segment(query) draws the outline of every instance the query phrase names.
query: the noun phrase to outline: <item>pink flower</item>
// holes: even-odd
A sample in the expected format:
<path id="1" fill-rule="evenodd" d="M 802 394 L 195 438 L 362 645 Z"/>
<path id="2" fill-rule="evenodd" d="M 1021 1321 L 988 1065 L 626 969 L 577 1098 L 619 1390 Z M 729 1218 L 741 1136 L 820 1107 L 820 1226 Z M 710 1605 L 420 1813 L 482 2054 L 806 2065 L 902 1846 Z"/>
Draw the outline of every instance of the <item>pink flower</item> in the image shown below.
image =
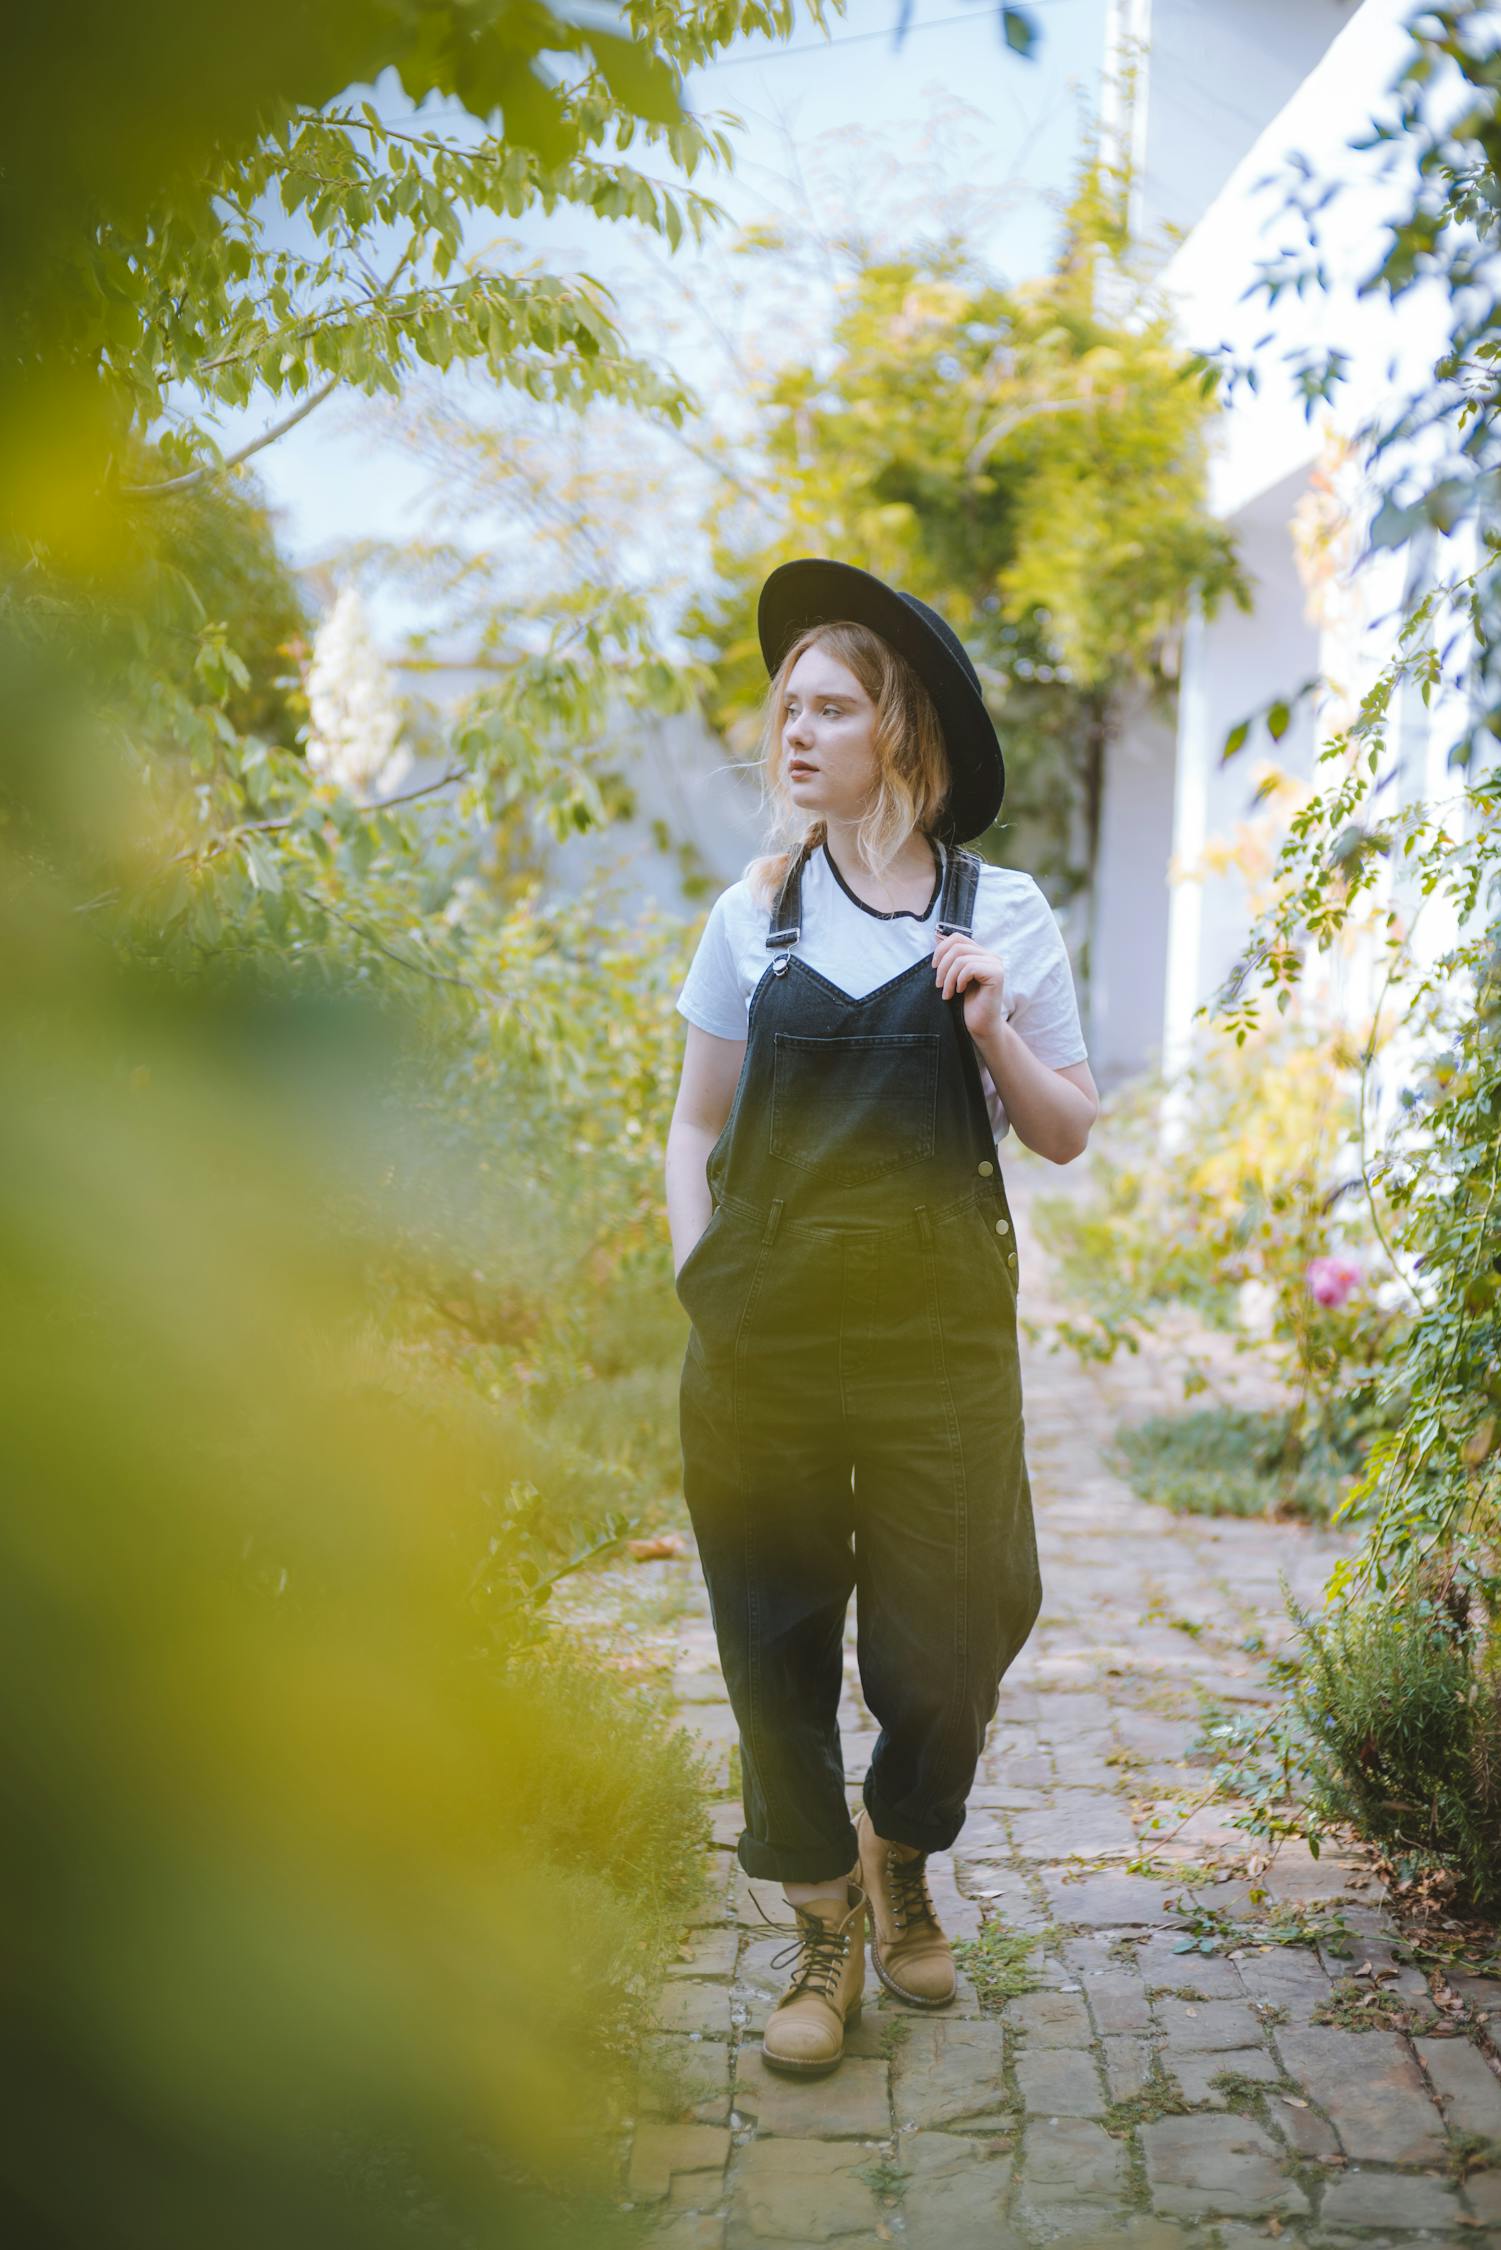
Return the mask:
<path id="1" fill-rule="evenodd" d="M 1318 1304 L 1325 1307 L 1341 1307 L 1362 1278 L 1360 1265 L 1354 1260 L 1341 1254 L 1314 1257 L 1307 1266 L 1306 1276 L 1311 1293 Z"/>

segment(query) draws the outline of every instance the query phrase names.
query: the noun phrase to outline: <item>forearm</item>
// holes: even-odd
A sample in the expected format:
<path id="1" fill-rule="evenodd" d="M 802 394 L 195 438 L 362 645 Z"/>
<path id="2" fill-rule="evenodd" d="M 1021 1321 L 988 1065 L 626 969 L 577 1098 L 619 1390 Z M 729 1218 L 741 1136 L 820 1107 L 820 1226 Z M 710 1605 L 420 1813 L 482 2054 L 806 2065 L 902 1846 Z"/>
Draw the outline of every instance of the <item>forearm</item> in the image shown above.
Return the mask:
<path id="1" fill-rule="evenodd" d="M 705 1169 L 717 1135 L 686 1120 L 674 1119 L 667 1133 L 664 1175 L 669 1231 L 672 1244 L 674 1272 L 679 1269 L 706 1227 L 712 1212 L 712 1200 Z"/>
<path id="2" fill-rule="evenodd" d="M 1013 1129 L 1030 1149 L 1060 1165 L 1069 1163 L 1084 1151 L 1097 1110 L 1089 1095 L 1039 1059 L 1017 1031 L 1003 1021 L 996 1033 L 974 1042 L 995 1083 Z"/>

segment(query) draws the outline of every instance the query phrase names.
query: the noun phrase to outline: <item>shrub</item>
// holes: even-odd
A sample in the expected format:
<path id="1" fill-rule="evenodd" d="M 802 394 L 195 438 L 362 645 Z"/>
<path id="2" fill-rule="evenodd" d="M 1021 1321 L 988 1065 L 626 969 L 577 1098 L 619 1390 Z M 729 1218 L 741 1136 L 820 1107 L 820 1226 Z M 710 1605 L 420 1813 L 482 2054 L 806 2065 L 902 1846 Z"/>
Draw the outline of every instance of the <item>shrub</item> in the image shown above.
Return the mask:
<path id="1" fill-rule="evenodd" d="M 1283 1388 L 1291 1402 L 1279 1473 L 1290 1492 L 1304 1450 L 1317 1462 L 1343 1454 L 1346 1431 L 1369 1424 L 1375 1376 L 1399 1352 L 1405 1316 L 1390 1300 L 1390 1274 L 1349 1169 L 1358 1062 L 1347 1033 L 1293 1023 L 1237 1047 L 1225 1040 L 1205 1048 L 1171 1081 L 1150 1072 L 1107 1097 L 1084 1193 L 1038 1197 L 1033 1214 L 1070 1301 L 1056 1336 L 1087 1361 L 1108 1361 L 1150 1337 L 1179 1355 L 1185 1398 L 1217 1390 L 1218 1378 L 1191 1330 L 1161 1316 L 1188 1311 Z M 1172 1111 L 1190 1120 L 1187 1136 L 1174 1145 L 1165 1131 Z"/>
<path id="2" fill-rule="evenodd" d="M 7 1099 L 0 1114 L 0 1402 L 10 1503 L 0 1517 L 0 1776 L 9 1836 L 0 1882 L 7 1946 L 5 2174 L 34 2236 L 61 2245 L 377 2250 L 501 2240 L 596 2250 L 616 2229 L 613 2115 L 625 2049 L 700 1878 L 707 1835 L 703 1763 L 660 1706 L 516 1602 L 518 1584 L 553 1562 L 550 1527 L 519 1486 L 514 1408 L 413 1346 L 370 1278 L 399 1262 L 376 1214 L 411 1121 L 388 1108 L 399 1025 L 354 992 L 319 999 L 225 976 L 214 990 L 125 965 L 16 900 L 11 1005 L 0 1026 Z"/>
<path id="3" fill-rule="evenodd" d="M 1399 1862 L 1448 1871 L 1467 1900 L 1484 1911 L 1501 1907 L 1501 1615 L 1457 1576 L 1438 1584 L 1430 1576 L 1425 1587 L 1354 1602 L 1317 1618 L 1299 1616 L 1303 1639 L 1294 1692 L 1295 1709 L 1306 1735 L 1306 1765 L 1315 1811 L 1325 1819 L 1349 1822 Z"/>
<path id="4" fill-rule="evenodd" d="M 1270 1514 L 1318 1522 L 1328 1521 L 1363 1462 L 1367 1439 L 1360 1393 L 1350 1393 L 1327 1425 L 1306 1441 L 1300 1436 L 1295 1417 L 1285 1412 L 1216 1406 L 1180 1413 L 1155 1414 L 1115 1431 L 1112 1461 L 1141 1497 L 1180 1513 L 1251 1516 Z"/>

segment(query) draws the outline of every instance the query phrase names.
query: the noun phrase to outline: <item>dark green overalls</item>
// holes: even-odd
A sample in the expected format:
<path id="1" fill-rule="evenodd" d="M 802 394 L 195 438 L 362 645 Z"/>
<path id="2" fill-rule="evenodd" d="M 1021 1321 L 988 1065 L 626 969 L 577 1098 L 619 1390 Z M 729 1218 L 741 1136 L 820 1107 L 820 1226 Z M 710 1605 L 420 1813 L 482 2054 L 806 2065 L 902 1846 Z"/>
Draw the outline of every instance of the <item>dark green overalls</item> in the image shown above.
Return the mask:
<path id="1" fill-rule="evenodd" d="M 854 1588 L 862 1694 L 881 1729 L 862 1792 L 879 1835 L 929 1851 L 957 1836 L 1003 1676 L 1035 1624 L 1042 1595 L 1025 1456 L 1016 1326 L 1016 1241 L 962 995 L 942 999 L 930 955 L 856 999 L 799 958 L 802 856 L 789 869 L 766 938 L 772 957 L 750 1000 L 746 1053 L 731 1112 L 706 1164 L 714 1211 L 677 1280 L 691 1323 L 680 1388 L 684 1488 L 711 1603 L 719 1654 L 740 1734 L 745 1820 L 737 1855 L 750 1875 L 811 1882 L 842 1876 L 856 1860 L 837 1726 L 845 1613 Z M 972 853 L 948 852 L 937 930 L 970 930 L 981 865 Z"/>

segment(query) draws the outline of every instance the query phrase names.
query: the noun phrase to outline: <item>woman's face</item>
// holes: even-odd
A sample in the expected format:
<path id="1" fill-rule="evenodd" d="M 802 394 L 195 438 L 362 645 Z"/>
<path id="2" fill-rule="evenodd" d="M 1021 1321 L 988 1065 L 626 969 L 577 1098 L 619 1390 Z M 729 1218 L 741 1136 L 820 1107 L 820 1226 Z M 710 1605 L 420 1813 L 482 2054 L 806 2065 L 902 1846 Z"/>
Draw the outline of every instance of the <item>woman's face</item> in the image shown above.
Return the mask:
<path id="1" fill-rule="evenodd" d="M 853 673 L 825 647 L 817 645 L 803 651 L 786 685 L 781 732 L 786 784 L 799 810 L 835 820 L 857 821 L 864 813 L 878 780 L 879 768 L 874 742 L 876 709 Z"/>

